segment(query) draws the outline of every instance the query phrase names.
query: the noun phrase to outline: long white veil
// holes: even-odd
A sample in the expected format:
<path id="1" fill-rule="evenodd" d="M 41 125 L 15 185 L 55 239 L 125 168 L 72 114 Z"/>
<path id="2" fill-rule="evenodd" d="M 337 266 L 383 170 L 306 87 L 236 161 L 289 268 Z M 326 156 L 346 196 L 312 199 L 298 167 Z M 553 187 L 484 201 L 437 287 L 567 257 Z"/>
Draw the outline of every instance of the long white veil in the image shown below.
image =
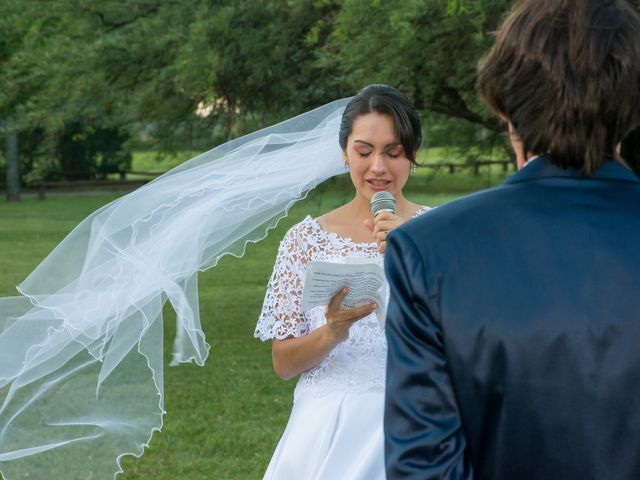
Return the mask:
<path id="1" fill-rule="evenodd" d="M 226 143 L 183 164 L 141 188 L 97 210 L 78 225 L 18 287 L 21 296 L 0 299 L 0 472 L 9 480 L 26 478 L 111 479 L 120 471 L 120 458 L 125 454 L 141 455 L 153 432 L 161 428 L 163 413 L 163 305 L 168 299 L 178 315 L 172 364 L 192 361 L 202 366 L 210 350 L 199 321 L 197 273 L 215 265 L 224 254 L 243 255 L 247 243 L 262 240 L 294 203 L 316 185 L 344 171 L 338 139 L 341 112 L 349 99 L 342 99 L 263 130 Z"/>

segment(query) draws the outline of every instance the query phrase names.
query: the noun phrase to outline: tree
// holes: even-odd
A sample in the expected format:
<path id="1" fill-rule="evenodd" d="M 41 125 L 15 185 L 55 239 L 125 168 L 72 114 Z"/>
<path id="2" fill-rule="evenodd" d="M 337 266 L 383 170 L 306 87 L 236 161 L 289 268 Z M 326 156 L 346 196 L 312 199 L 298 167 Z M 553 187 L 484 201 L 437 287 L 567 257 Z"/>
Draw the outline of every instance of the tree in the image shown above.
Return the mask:
<path id="1" fill-rule="evenodd" d="M 40 126 L 49 134 L 62 131 L 65 125 L 80 118 L 97 126 L 125 128 L 134 131 L 143 125 L 156 139 L 159 147 L 169 151 L 203 137 L 208 146 L 216 137 L 226 137 L 269 123 L 323 102 L 334 94 L 323 87 L 313 61 L 313 48 L 305 43 L 305 34 L 331 7 L 315 7 L 313 1 L 277 2 L 263 0 L 227 1 L 188 0 L 183 2 L 163 2 L 147 0 L 97 3 L 85 0 L 58 2 L 35 0 L 26 3 L 5 0 L 2 10 L 9 10 L 19 28 L 23 47 L 3 67 L 0 84 L 8 89 L 0 107 L 19 109 L 22 123 L 27 127 Z M 210 112 L 207 116 L 198 115 L 203 106 Z"/>
<path id="2" fill-rule="evenodd" d="M 19 169 L 18 146 L 18 139 L 16 133 L 8 133 L 6 136 L 6 196 L 8 201 L 18 201 L 20 198 L 20 180 Z"/>
<path id="3" fill-rule="evenodd" d="M 132 156 L 123 146 L 128 136 L 118 129 L 105 127 L 91 128 L 91 125 L 78 121 L 67 124 L 64 131 L 59 134 L 55 148 L 55 154 L 57 158 L 57 168 L 50 171 L 52 175 L 74 179 L 84 179 L 103 178 L 109 173 L 123 173 L 130 169 Z"/>
<path id="4" fill-rule="evenodd" d="M 638 176 L 640 173 L 640 127 L 637 127 L 629 133 L 622 143 L 621 148 L 621 155 Z"/>
<path id="5" fill-rule="evenodd" d="M 397 86 L 413 99 L 428 120 L 448 127 L 430 130 L 437 140 L 464 146 L 505 144 L 499 135 L 504 127 L 478 99 L 475 88 L 476 64 L 492 43 L 492 35 L 512 0 L 409 0 L 401 2 L 368 0 L 185 0 L 176 3 L 158 0 L 70 0 L 65 2 L 0 0 L 0 115 L 21 132 L 40 132 L 39 159 L 44 148 L 52 156 L 64 133 L 80 123 L 86 131 L 117 130 L 124 139 L 123 150 L 131 149 L 144 130 L 146 141 L 159 151 L 170 152 L 187 148 L 201 150 L 232 137 L 291 116 L 336 98 L 351 95 L 368 83 L 382 82 Z"/>
<path id="6" fill-rule="evenodd" d="M 8 201 L 18 201 L 20 198 L 20 175 L 18 149 L 18 140 L 17 133 L 9 127 L 11 123 L 9 112 L 0 110 L 0 118 L 4 119 L 3 125 L 5 144 L 5 178 L 6 196 Z M 4 20 L 0 20 L 0 64 L 4 63 L 11 56 L 15 40 L 11 35 L 10 24 L 5 17 Z M 4 95 L 0 92 L 0 99 Z"/>
<path id="7" fill-rule="evenodd" d="M 376 82 L 387 83 L 398 87 L 413 99 L 418 109 L 450 118 L 463 120 L 495 132 L 503 129 L 498 120 L 479 102 L 475 89 L 476 67 L 481 55 L 488 50 L 492 40 L 491 33 L 498 25 L 510 2 L 506 0 L 469 1 L 415 0 L 407 2 L 394 2 L 346 0 L 342 5 L 325 45 L 320 48 L 319 61 L 327 67 L 333 66 L 339 79 L 353 91 L 367 83 Z M 474 135 L 471 139 L 458 139 L 465 144 L 478 142 Z"/>

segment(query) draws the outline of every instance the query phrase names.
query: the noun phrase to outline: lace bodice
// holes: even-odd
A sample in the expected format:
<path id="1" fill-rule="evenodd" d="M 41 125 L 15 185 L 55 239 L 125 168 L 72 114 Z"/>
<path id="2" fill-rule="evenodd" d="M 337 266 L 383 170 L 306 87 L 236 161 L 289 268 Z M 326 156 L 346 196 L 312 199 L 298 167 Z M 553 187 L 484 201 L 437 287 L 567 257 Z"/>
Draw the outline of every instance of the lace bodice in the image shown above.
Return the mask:
<path id="1" fill-rule="evenodd" d="M 314 218 L 307 216 L 304 220 L 292 227 L 286 234 L 280 245 L 273 272 L 266 293 L 261 314 L 258 321 L 254 335 L 263 340 L 303 336 L 325 324 L 324 308 L 318 307 L 305 312 L 301 308 L 303 283 L 307 265 L 313 261 L 344 262 L 347 257 L 363 257 L 372 258 L 382 266 L 383 256 L 378 252 L 376 243 L 359 243 L 323 230 Z M 300 376 L 294 396 L 298 398 L 303 395 L 319 396 L 326 392 L 338 390 L 361 391 L 384 388 L 387 345 L 384 332 L 375 315 L 371 314 L 355 323 L 350 329 L 349 337 L 338 345 L 317 365 Z"/>

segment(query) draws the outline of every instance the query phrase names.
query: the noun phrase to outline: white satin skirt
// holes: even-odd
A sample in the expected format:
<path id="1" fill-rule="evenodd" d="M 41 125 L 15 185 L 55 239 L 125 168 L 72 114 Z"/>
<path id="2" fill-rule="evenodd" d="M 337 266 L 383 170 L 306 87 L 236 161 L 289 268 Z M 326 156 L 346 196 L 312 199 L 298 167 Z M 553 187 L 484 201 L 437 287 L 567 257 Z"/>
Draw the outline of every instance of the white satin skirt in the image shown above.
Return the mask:
<path id="1" fill-rule="evenodd" d="M 295 401 L 287 426 L 277 446 L 264 477 L 265 480 L 385 480 L 383 423 L 384 391 L 370 391 L 358 393 L 333 392 L 319 397 L 302 397 Z"/>

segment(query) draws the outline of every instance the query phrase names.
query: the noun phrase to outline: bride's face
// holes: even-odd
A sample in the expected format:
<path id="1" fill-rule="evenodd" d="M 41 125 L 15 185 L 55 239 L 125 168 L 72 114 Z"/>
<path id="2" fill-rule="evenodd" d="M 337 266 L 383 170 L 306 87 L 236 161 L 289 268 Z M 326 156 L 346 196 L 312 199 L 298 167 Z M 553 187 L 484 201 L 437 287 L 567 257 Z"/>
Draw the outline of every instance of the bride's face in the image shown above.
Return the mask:
<path id="1" fill-rule="evenodd" d="M 351 134 L 349 135 L 346 149 L 343 151 L 357 195 L 369 201 L 374 194 L 379 191 L 387 191 L 397 198 L 402 197 L 402 190 L 409 176 L 411 164 L 405 153 L 404 148 L 397 138 L 392 117 L 388 115 L 372 112 L 358 117 L 354 120 Z"/>

